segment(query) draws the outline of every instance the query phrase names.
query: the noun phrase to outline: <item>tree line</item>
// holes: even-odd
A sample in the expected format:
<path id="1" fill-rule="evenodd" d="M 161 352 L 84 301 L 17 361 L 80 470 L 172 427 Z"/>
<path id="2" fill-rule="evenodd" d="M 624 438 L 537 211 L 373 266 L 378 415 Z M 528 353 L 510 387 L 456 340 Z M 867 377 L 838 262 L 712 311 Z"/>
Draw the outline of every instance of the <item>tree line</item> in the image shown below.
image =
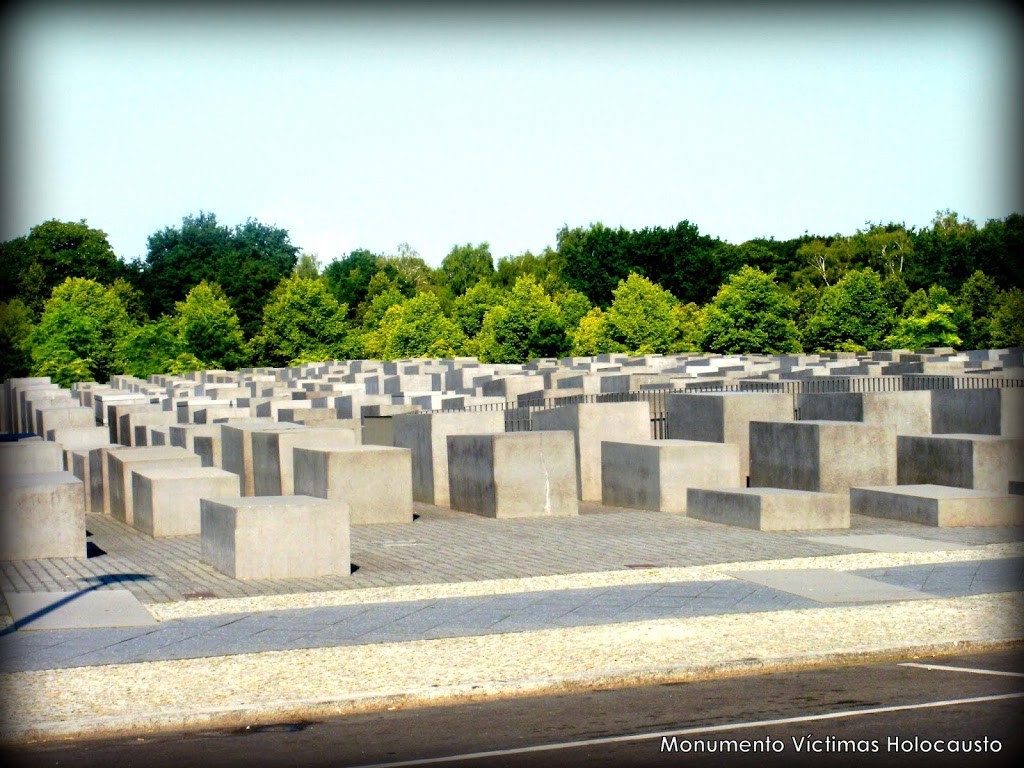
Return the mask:
<path id="1" fill-rule="evenodd" d="M 230 228 L 203 211 L 148 237 L 146 256 L 127 262 L 113 252 L 105 233 L 82 222 L 46 221 L 0 247 L 0 378 L 43 374 L 64 385 L 123 373 L 139 376 L 207 369 L 289 365 L 334 359 L 474 356 L 485 362 L 520 363 L 532 358 L 622 352 L 632 354 L 692 352 L 769 354 L 947 346 L 970 349 L 1024 345 L 1024 217 L 1017 213 L 979 225 L 945 210 L 921 231 L 898 224 L 869 224 L 851 235 L 803 236 L 789 240 L 755 239 L 735 245 L 702 233 L 688 220 L 669 228 L 613 229 L 598 223 L 558 231 L 554 248 L 494 259 L 487 243 L 455 245 L 437 268 L 432 268 L 406 243 L 388 255 L 357 249 L 326 264 L 293 244 L 286 230 L 251 220 Z"/>

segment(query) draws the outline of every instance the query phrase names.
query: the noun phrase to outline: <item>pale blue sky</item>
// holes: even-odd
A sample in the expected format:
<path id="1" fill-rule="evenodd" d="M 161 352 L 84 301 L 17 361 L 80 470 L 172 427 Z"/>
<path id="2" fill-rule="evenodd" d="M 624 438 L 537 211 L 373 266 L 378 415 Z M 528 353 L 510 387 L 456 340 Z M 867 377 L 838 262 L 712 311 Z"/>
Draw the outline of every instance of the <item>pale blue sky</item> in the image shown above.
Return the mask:
<path id="1" fill-rule="evenodd" d="M 76 12 L 65 6 L 11 12 L 6 20 L 5 163 L 8 209 L 0 239 L 15 238 L 46 219 L 83 220 L 107 233 L 118 256 L 144 256 L 147 236 L 204 209 L 231 226 L 251 217 L 288 229 L 295 244 L 328 262 L 360 246 L 384 254 L 406 241 L 434 266 L 457 243 L 488 241 L 496 258 L 554 244 L 561 225 L 665 226 L 687 218 L 705 233 L 736 243 L 758 236 L 851 233 L 868 221 L 893 220 L 924 228 L 938 209 L 950 208 L 980 222 L 1019 211 L 1020 130 L 1008 105 L 1019 111 L 1017 27 L 1000 6 L 912 4 L 814 13 L 813 6 L 769 4 L 766 11 L 673 10 L 664 4 L 631 11 L 567 6 L 541 12 L 511 5 L 477 15 L 467 6 L 355 11 L 298 10 L 242 13 L 234 7 L 132 14 L 128 4 Z"/>

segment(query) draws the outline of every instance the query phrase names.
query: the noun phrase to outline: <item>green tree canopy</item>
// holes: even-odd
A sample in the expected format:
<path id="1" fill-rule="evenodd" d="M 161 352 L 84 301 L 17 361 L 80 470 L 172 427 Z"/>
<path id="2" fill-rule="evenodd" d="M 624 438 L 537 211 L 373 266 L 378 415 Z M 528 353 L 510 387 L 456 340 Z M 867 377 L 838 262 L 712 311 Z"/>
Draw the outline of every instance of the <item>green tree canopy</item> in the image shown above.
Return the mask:
<path id="1" fill-rule="evenodd" d="M 996 348 L 1015 347 L 1024 347 L 1024 291 L 1015 287 L 1001 293 L 994 302 L 990 328 L 992 345 Z"/>
<path id="2" fill-rule="evenodd" d="M 422 357 L 449 357 L 460 355 L 465 343 L 465 336 L 454 321 L 444 315 L 438 297 L 432 293 L 427 292 L 388 308 L 376 330 L 368 335 L 366 346 L 373 356 L 386 360 Z"/>
<path id="3" fill-rule="evenodd" d="M 493 286 L 487 280 L 480 280 L 462 295 L 455 299 L 453 306 L 453 318 L 467 338 L 472 338 L 478 334 L 482 326 L 485 315 L 492 308 L 502 302 L 505 292 Z"/>
<path id="4" fill-rule="evenodd" d="M 824 289 L 816 312 L 807 320 L 803 334 L 805 348 L 821 351 L 833 351 L 843 349 L 875 350 L 880 349 L 884 339 L 893 329 L 896 317 L 885 299 L 881 279 L 871 268 L 861 270 L 851 270 L 833 286 Z"/>
<path id="5" fill-rule="evenodd" d="M 30 357 L 25 345 L 32 328 L 33 314 L 21 299 L 14 298 L 9 301 L 0 302 L 0 381 L 11 378 L 27 376 L 30 369 Z"/>
<path id="6" fill-rule="evenodd" d="M 939 304 L 936 308 L 922 315 L 917 315 L 900 319 L 895 330 L 884 342 L 886 348 L 917 349 L 936 347 L 958 347 L 961 342 L 953 316 L 954 308 L 948 304 Z"/>
<path id="7" fill-rule="evenodd" d="M 492 257 L 488 243 L 484 242 L 476 246 L 469 243 L 454 246 L 442 262 L 440 268 L 441 277 L 454 296 L 460 296 L 481 280 L 492 278 L 495 271 Z"/>
<path id="8" fill-rule="evenodd" d="M 252 336 L 261 324 L 263 305 L 276 285 L 295 270 L 298 248 L 291 244 L 287 231 L 251 219 L 233 229 L 219 224 L 214 214 L 201 212 L 196 216 L 184 216 L 180 229 L 169 227 L 149 237 L 146 261 L 139 281 L 149 300 L 150 317 L 169 313 L 176 302 L 181 301 L 193 287 L 203 281 L 219 284 L 238 315 L 243 330 Z"/>
<path id="9" fill-rule="evenodd" d="M 553 327 L 562 325 L 557 306 L 532 276 L 523 276 L 518 279 L 502 304 L 495 306 L 486 314 L 480 333 L 477 338 L 477 352 L 483 362 L 500 363 L 522 363 L 532 358 L 550 356 L 552 347 L 558 346 L 567 347 L 567 342 L 555 343 L 557 336 Z M 537 346 L 542 339 L 544 343 L 544 350 Z M 547 318 L 542 328 L 541 318 Z"/>
<path id="10" fill-rule="evenodd" d="M 262 365 L 281 367 L 294 364 L 298 361 L 348 359 L 353 351 L 347 307 L 339 304 L 328 288 L 324 280 L 293 276 L 282 281 L 265 307 L 262 329 L 251 341 L 255 359 Z"/>
<path id="11" fill-rule="evenodd" d="M 203 368 L 214 369 L 233 369 L 244 363 L 246 358 L 244 338 L 237 315 L 219 285 L 204 280 L 190 290 L 184 301 L 176 303 L 176 321 L 178 338 L 183 352 L 193 356 L 203 363 Z"/>
<path id="12" fill-rule="evenodd" d="M 622 351 L 632 354 L 666 353 L 671 350 L 676 340 L 677 328 L 674 310 L 678 302 L 669 292 L 636 273 L 631 273 L 625 280 L 621 281 L 613 293 L 614 299 L 605 316 L 610 337 Z"/>
<path id="13" fill-rule="evenodd" d="M 156 320 L 146 322 L 128 329 L 118 341 L 117 348 L 118 357 L 122 362 L 122 373 L 144 378 L 154 374 L 169 373 L 175 368 L 175 361 L 184 352 L 174 319 L 166 315 Z M 202 369 L 201 365 L 193 370 Z"/>
<path id="14" fill-rule="evenodd" d="M 330 290 L 340 304 L 348 305 L 350 315 L 354 315 L 356 309 L 367 297 L 371 280 L 381 269 L 382 258 L 364 249 L 356 249 L 343 258 L 334 260 L 323 269 L 323 276 Z"/>
<path id="15" fill-rule="evenodd" d="M 75 382 L 92 380 L 106 382 L 111 375 L 121 372 L 123 367 L 117 355 L 116 343 L 132 326 L 128 313 L 116 292 L 95 281 L 84 278 L 68 278 L 53 290 L 38 324 L 34 326 L 27 340 L 31 348 L 32 376 L 48 376 L 63 387 Z"/>
<path id="16" fill-rule="evenodd" d="M 781 354 L 800 351 L 797 329 L 792 318 L 796 308 L 795 303 L 775 282 L 773 276 L 751 267 L 745 267 L 732 276 L 703 311 L 703 327 L 700 339 L 700 348 L 706 351 L 728 354 L 746 354 L 750 353 Z"/>
<path id="17" fill-rule="evenodd" d="M 53 219 L 33 227 L 28 235 L 3 244 L 0 248 L 0 301 L 18 297 L 34 312 L 40 312 L 53 289 L 69 277 L 81 277 L 108 285 L 119 278 L 128 276 L 130 271 L 126 264 L 119 260 L 108 242 L 106 232 L 87 226 L 86 220 L 67 222 Z"/>

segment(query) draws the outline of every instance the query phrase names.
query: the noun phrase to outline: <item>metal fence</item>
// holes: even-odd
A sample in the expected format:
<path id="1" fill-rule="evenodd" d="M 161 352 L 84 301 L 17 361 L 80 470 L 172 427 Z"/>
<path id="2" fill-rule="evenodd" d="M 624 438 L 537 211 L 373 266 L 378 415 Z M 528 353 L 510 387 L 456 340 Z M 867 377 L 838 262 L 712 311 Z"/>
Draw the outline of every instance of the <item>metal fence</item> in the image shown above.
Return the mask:
<path id="1" fill-rule="evenodd" d="M 515 402 L 477 404 L 449 410 L 472 411 L 504 411 L 505 432 L 531 431 L 533 412 L 568 404 L 628 402 L 644 401 L 649 404 L 652 437 L 663 440 L 667 435 L 667 395 L 678 394 L 739 392 L 791 394 L 794 398 L 794 414 L 798 415 L 797 396 L 802 394 L 865 393 L 960 389 L 1024 388 L 1024 379 L 977 376 L 903 374 L 899 375 L 864 377 L 834 377 L 815 379 L 768 380 L 746 379 L 731 383 L 715 382 L 689 382 L 682 388 L 656 388 L 634 391 L 539 397 L 523 397 Z"/>

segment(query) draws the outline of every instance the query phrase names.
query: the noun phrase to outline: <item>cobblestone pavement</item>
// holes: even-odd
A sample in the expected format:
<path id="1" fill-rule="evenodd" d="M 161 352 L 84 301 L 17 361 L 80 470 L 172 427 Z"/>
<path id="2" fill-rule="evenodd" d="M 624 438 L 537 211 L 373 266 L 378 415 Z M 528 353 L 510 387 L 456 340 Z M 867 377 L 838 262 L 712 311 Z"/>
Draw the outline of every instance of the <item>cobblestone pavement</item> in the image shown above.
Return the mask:
<path id="1" fill-rule="evenodd" d="M 145 627 L 107 629 L 0 632 L 0 673 L 195 658 L 212 656 L 533 631 L 569 627 L 821 607 L 821 602 L 740 579 L 646 584 L 364 604 L 179 619 Z M 921 598 L 952 597 L 1024 590 L 1024 557 L 853 571 L 856 575 L 919 592 Z"/>
<path id="2" fill-rule="evenodd" d="M 47 592 L 86 589 L 127 589 L 144 603 L 361 589 L 370 587 L 454 583 L 494 579 L 597 572 L 642 567 L 677 567 L 865 552 L 864 548 L 836 545 L 834 538 L 883 533 L 969 546 L 1021 540 L 1021 529 L 1001 528 L 942 529 L 853 515 L 850 530 L 771 533 L 714 524 L 682 516 L 583 504 L 579 517 L 495 520 L 423 504 L 415 504 L 416 520 L 411 524 L 352 526 L 352 575 L 324 578 L 239 581 L 225 576 L 201 561 L 199 536 L 154 539 L 110 517 L 92 514 L 87 517 L 90 558 L 0 562 L 0 590 L 7 592 Z M 120 577 L 97 587 L 97 577 Z M 815 537 L 832 537 L 832 542 L 815 541 Z"/>

